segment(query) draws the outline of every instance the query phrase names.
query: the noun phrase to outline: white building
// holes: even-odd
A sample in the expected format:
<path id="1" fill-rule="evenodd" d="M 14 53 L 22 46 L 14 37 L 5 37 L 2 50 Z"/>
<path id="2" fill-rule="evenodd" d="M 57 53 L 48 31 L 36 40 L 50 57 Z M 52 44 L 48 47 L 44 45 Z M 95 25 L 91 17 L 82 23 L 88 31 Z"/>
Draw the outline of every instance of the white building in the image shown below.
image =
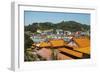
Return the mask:
<path id="1" fill-rule="evenodd" d="M 58 29 L 56 30 L 57 34 L 64 34 L 64 31 L 62 29 Z"/>

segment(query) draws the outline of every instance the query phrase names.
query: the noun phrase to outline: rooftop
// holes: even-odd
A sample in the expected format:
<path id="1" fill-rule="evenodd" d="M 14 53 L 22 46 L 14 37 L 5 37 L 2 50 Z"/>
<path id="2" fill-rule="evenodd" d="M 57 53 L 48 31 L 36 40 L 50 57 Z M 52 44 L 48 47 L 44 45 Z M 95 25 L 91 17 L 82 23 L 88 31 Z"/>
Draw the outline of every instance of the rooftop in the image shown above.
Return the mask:
<path id="1" fill-rule="evenodd" d="M 81 48 L 90 46 L 90 40 L 88 38 L 84 37 L 85 38 L 74 38 L 73 40 L 77 43 L 80 48 L 81 46 Z"/>

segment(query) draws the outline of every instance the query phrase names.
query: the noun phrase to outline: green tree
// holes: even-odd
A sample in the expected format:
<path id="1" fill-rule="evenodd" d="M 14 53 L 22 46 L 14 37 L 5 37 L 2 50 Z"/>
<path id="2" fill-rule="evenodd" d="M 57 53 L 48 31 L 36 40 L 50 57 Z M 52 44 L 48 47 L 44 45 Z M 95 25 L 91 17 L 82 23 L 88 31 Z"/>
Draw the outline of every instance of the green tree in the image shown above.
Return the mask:
<path id="1" fill-rule="evenodd" d="M 30 36 L 26 34 L 24 34 L 24 45 L 25 51 L 26 49 L 31 47 L 33 42 L 30 38 Z"/>

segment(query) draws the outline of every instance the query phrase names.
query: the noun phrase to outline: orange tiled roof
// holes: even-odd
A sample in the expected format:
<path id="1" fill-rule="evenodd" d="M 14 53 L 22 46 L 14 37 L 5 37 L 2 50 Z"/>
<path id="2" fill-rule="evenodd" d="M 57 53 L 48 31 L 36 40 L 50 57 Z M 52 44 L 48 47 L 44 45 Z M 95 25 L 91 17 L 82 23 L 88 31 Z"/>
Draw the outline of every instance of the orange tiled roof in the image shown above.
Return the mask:
<path id="1" fill-rule="evenodd" d="M 39 46 L 40 47 L 58 47 L 67 45 L 64 40 L 60 39 L 55 39 L 57 40 L 53 39 L 55 40 L 51 40 L 48 42 L 41 42 Z"/>
<path id="2" fill-rule="evenodd" d="M 51 46 L 50 43 L 46 42 L 41 42 L 39 46 L 40 47 L 50 47 Z"/>
<path id="3" fill-rule="evenodd" d="M 88 38 L 84 37 L 85 38 L 74 38 L 74 40 L 78 45 L 80 47 L 86 47 L 90 46 L 90 40 Z"/>
<path id="4" fill-rule="evenodd" d="M 62 52 L 64 52 L 77 57 L 82 58 L 83 54 L 79 52 L 65 48 L 59 48 L 58 50 Z"/>
<path id="5" fill-rule="evenodd" d="M 83 53 L 90 54 L 90 47 L 86 47 L 84 48 L 74 48 L 74 50 L 78 51 Z"/>
<path id="6" fill-rule="evenodd" d="M 66 45 L 65 44 L 64 40 L 60 39 L 56 39 L 58 40 L 51 40 L 50 43 L 52 47 L 58 47 Z"/>

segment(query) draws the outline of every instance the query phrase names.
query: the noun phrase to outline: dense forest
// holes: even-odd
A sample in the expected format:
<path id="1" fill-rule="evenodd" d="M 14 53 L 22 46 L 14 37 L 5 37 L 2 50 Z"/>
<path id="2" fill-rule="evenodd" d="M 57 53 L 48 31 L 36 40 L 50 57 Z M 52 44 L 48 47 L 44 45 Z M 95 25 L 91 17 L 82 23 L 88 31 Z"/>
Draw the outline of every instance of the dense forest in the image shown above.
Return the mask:
<path id="1" fill-rule="evenodd" d="M 26 26 L 25 27 L 25 31 L 27 31 L 36 32 L 38 28 L 39 29 L 42 30 L 55 29 L 53 30 L 57 29 L 60 29 L 69 31 L 73 32 L 80 31 L 89 31 L 90 29 L 90 25 L 88 25 L 76 22 L 77 21 L 61 21 L 63 22 L 55 23 L 48 22 L 40 23 L 33 23 Z"/>

